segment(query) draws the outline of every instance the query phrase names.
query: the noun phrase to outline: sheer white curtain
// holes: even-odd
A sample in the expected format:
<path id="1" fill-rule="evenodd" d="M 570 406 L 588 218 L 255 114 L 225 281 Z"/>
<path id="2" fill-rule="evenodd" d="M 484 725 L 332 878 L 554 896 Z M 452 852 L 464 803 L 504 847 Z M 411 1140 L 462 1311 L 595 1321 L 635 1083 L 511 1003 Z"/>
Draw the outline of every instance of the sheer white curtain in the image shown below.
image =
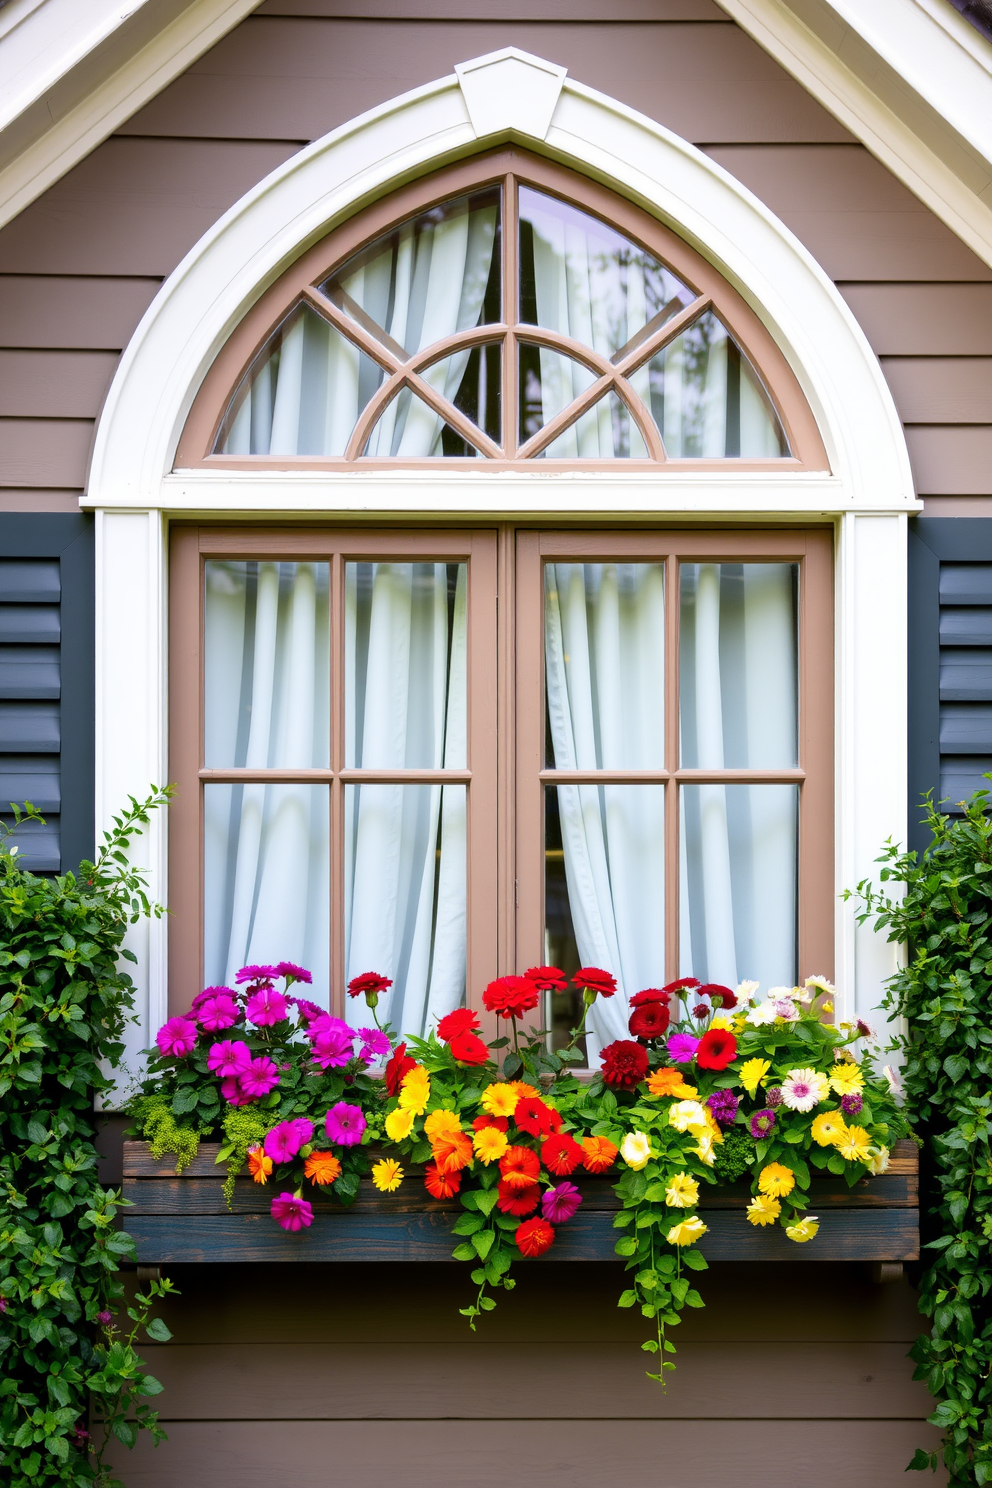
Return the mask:
<path id="1" fill-rule="evenodd" d="M 464 999 L 466 964 L 466 793 L 464 785 L 348 785 L 345 800 L 345 929 L 347 978 L 375 969 L 395 981 L 384 1010 L 393 1025 L 404 1032 L 420 1034 Z M 367 563 L 346 566 L 346 762 L 368 769 L 463 768 L 466 760 L 466 642 L 467 575 L 465 566 L 434 563 Z M 365 1009 L 348 1010 L 360 1021 Z"/>
<path id="2" fill-rule="evenodd" d="M 663 763 L 664 574 L 660 564 L 549 564 L 545 572 L 546 693 L 555 769 L 659 769 Z M 664 800 L 661 786 L 569 785 L 557 787 L 569 907 L 580 961 L 612 971 L 619 986 L 614 999 L 596 1001 L 590 1017 L 589 1057 L 613 1039 L 627 1036 L 628 998 L 642 987 L 661 984 L 664 968 Z"/>

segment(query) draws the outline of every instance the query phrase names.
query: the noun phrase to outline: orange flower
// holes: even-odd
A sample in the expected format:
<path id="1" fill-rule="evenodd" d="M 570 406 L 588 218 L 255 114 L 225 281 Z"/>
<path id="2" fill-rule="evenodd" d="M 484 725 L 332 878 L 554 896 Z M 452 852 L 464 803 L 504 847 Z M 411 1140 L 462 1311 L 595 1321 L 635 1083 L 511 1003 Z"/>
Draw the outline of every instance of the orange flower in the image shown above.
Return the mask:
<path id="1" fill-rule="evenodd" d="M 273 1167 L 272 1159 L 268 1157 L 261 1145 L 254 1145 L 247 1150 L 248 1169 L 255 1183 L 264 1184 L 272 1173 Z"/>
<path id="2" fill-rule="evenodd" d="M 342 1168 L 340 1160 L 331 1152 L 314 1150 L 305 1160 L 304 1171 L 305 1177 L 318 1186 L 325 1186 L 333 1183 L 341 1176 Z"/>
<path id="3" fill-rule="evenodd" d="M 429 1141 L 433 1142 L 442 1136 L 460 1132 L 462 1128 L 461 1121 L 457 1113 L 448 1110 L 440 1109 L 432 1112 L 428 1115 L 424 1123 L 424 1133 Z"/>
<path id="4" fill-rule="evenodd" d="M 537 1153 L 523 1146 L 510 1146 L 499 1163 L 501 1178 L 512 1188 L 523 1189 L 537 1182 L 540 1174 L 540 1163 Z"/>
<path id="5" fill-rule="evenodd" d="M 521 1081 L 515 1081 L 511 1083 L 511 1089 L 515 1091 L 520 1098 L 537 1097 L 541 1095 L 540 1091 L 528 1083 Z"/>
<path id="6" fill-rule="evenodd" d="M 438 1200 L 449 1199 L 459 1192 L 461 1182 L 461 1172 L 442 1173 L 435 1163 L 428 1163 L 425 1169 L 425 1186 L 432 1197 Z"/>
<path id="7" fill-rule="evenodd" d="M 676 1096 L 680 1098 L 690 1098 L 683 1073 L 679 1069 L 672 1067 L 664 1067 L 653 1071 L 648 1079 L 648 1090 L 651 1095 L 657 1097 Z"/>
<path id="8" fill-rule="evenodd" d="M 432 1155 L 440 1172 L 445 1174 L 459 1171 L 470 1163 L 473 1157 L 472 1141 L 467 1133 L 460 1131 L 440 1134 L 432 1143 Z"/>
<path id="9" fill-rule="evenodd" d="M 513 1188 L 504 1180 L 499 1180 L 497 1187 L 497 1206 L 501 1213 L 516 1216 L 524 1216 L 533 1212 L 537 1207 L 541 1198 L 540 1184 L 532 1183 L 522 1188 Z"/>
<path id="10" fill-rule="evenodd" d="M 614 1163 L 618 1155 L 618 1148 L 611 1142 L 602 1136 L 588 1136 L 582 1139 L 583 1157 L 583 1166 L 591 1173 L 597 1174 L 607 1171 Z"/>

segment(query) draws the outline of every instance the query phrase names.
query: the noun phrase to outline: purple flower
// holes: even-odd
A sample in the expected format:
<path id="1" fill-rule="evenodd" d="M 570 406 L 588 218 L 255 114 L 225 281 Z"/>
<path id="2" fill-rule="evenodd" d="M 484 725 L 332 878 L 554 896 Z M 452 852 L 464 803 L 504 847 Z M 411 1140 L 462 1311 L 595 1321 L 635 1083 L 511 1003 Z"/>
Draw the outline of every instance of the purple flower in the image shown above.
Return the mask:
<path id="1" fill-rule="evenodd" d="M 198 1036 L 196 1024 L 190 1018 L 177 1016 L 168 1020 L 159 1030 L 156 1036 L 156 1043 L 163 1056 L 183 1057 L 193 1049 Z"/>
<path id="2" fill-rule="evenodd" d="M 270 1058 L 263 1056 L 252 1059 L 248 1067 L 238 1075 L 238 1083 L 241 1091 L 249 1100 L 258 1099 L 268 1094 L 279 1083 L 280 1077 L 276 1063 Z"/>
<path id="3" fill-rule="evenodd" d="M 739 1097 L 729 1090 L 721 1089 L 712 1093 L 707 1100 L 707 1104 L 715 1120 L 722 1126 L 732 1126 L 735 1121 L 740 1101 Z"/>
<path id="4" fill-rule="evenodd" d="M 367 1064 L 371 1064 L 379 1059 L 388 1057 L 392 1051 L 392 1047 L 388 1038 L 385 1033 L 378 1029 L 360 1028 L 358 1032 L 362 1046 L 359 1052 L 359 1056 Z"/>
<path id="5" fill-rule="evenodd" d="M 677 1033 L 670 1036 L 667 1042 L 667 1048 L 669 1056 L 675 1063 L 682 1064 L 691 1062 L 699 1045 L 700 1040 L 691 1035 L 682 1033 Z"/>
<path id="6" fill-rule="evenodd" d="M 8 1304 L 6 1298 L 0 1297 L 0 1315 L 5 1314 L 8 1310 Z"/>
<path id="7" fill-rule="evenodd" d="M 299 1118 L 281 1122 L 266 1134 L 264 1141 L 264 1150 L 274 1163 L 288 1162 L 299 1153 L 301 1147 L 309 1143 L 313 1139 L 314 1129 L 312 1123 L 303 1118 Z"/>
<path id="8" fill-rule="evenodd" d="M 272 1199 L 270 1209 L 271 1215 L 284 1230 L 295 1232 L 310 1226 L 313 1220 L 313 1212 L 311 1204 L 305 1200 L 290 1193 L 285 1192 Z"/>
<path id="9" fill-rule="evenodd" d="M 230 1105 L 238 1107 L 251 1103 L 251 1097 L 244 1092 L 237 1077 L 232 1076 L 221 1080 L 221 1095 Z"/>
<path id="10" fill-rule="evenodd" d="M 752 1114 L 748 1123 L 751 1136 L 757 1141 L 767 1137 L 772 1131 L 776 1123 L 776 1117 L 774 1111 L 769 1109 L 764 1109 Z"/>
<path id="11" fill-rule="evenodd" d="M 565 1223 L 573 1218 L 582 1202 L 581 1194 L 575 1184 L 564 1181 L 542 1194 L 541 1205 L 543 1217 L 552 1224 Z"/>
<path id="12" fill-rule="evenodd" d="M 339 1102 L 326 1113 L 325 1124 L 326 1134 L 329 1140 L 342 1146 L 353 1146 L 359 1143 L 366 1126 L 366 1120 L 359 1106 L 343 1102 Z"/>
<path id="13" fill-rule="evenodd" d="M 113 1315 L 109 1310 L 102 1310 L 97 1314 L 96 1321 L 102 1326 L 108 1326 L 112 1323 Z"/>
<path id="14" fill-rule="evenodd" d="M 313 1062 L 325 1069 L 342 1067 L 354 1057 L 354 1031 L 342 1020 L 322 1012 L 318 1017 L 311 1021 L 305 1033 L 313 1045 Z"/>
<path id="15" fill-rule="evenodd" d="M 298 998 L 290 998 L 289 1001 L 296 1006 L 303 1020 L 309 1023 L 314 1019 L 322 1015 L 322 1010 L 319 1006 L 308 999 Z"/>
<path id="16" fill-rule="evenodd" d="M 238 1011 L 234 996 L 228 989 L 211 989 L 197 998 L 191 1010 L 201 1028 L 209 1032 L 221 1031 L 231 1027 L 237 1021 Z"/>
<path id="17" fill-rule="evenodd" d="M 251 1064 L 251 1052 L 247 1044 L 240 1040 L 217 1041 L 211 1048 L 208 1054 L 208 1067 L 215 1074 L 223 1078 L 241 1075 Z"/>
<path id="18" fill-rule="evenodd" d="M 246 1017 L 257 1026 L 271 1026 L 284 1020 L 288 1014 L 288 999 L 284 994 L 269 987 L 262 987 L 249 998 L 246 1004 Z"/>
<path id="19" fill-rule="evenodd" d="M 73 1445 L 78 1450 L 84 1450 L 90 1439 L 90 1433 L 78 1427 L 74 1428 Z"/>
<path id="20" fill-rule="evenodd" d="M 282 961 L 275 968 L 276 973 L 286 979 L 287 986 L 294 982 L 312 983 L 312 974 L 304 968 L 293 963 Z"/>
<path id="21" fill-rule="evenodd" d="M 853 1092 L 843 1096 L 840 1102 L 840 1106 L 842 1111 L 845 1116 L 854 1116 L 861 1112 L 863 1104 L 863 1099 L 860 1092 Z"/>
<path id="22" fill-rule="evenodd" d="M 857 1025 L 858 1032 L 861 1037 L 874 1038 L 874 1032 L 871 1026 L 865 1020 L 858 1018 Z"/>
<path id="23" fill-rule="evenodd" d="M 238 986 L 244 983 L 255 983 L 260 984 L 280 976 L 279 968 L 275 966 L 250 964 L 243 967 L 236 973 L 235 981 Z"/>

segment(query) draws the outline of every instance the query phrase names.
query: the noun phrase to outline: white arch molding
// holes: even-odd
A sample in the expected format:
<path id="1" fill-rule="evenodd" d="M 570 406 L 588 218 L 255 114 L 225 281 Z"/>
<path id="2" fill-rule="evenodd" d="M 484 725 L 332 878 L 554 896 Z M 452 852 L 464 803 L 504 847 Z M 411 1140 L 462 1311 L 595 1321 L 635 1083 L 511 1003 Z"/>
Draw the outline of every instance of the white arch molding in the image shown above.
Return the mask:
<path id="1" fill-rule="evenodd" d="M 839 889 L 866 875 L 885 837 L 905 838 L 905 523 L 916 502 L 902 426 L 877 361 L 845 302 L 808 252 L 761 202 L 701 152 L 634 110 L 572 80 L 555 64 L 509 49 L 458 65 L 455 74 L 402 96 L 341 127 L 293 157 L 234 205 L 193 248 L 160 289 L 126 349 L 98 424 L 85 508 L 97 511 L 97 820 L 105 822 L 126 796 L 166 777 L 165 565 L 168 518 L 188 514 L 286 514 L 603 515 L 832 521 L 837 529 L 837 835 L 832 845 Z M 607 470 L 562 474 L 522 471 L 291 472 L 173 471 L 174 452 L 193 397 L 219 349 L 252 303 L 302 251 L 366 203 L 444 162 L 506 140 L 516 140 L 619 190 L 678 232 L 719 268 L 759 315 L 789 360 L 817 419 L 830 462 L 826 472 L 750 474 Z M 893 952 L 856 927 L 849 911 L 838 908 L 836 973 L 851 1009 L 876 1006 L 881 981 L 894 967 Z M 165 936 L 160 925 L 143 928 L 134 943 L 145 1010 L 132 1047 L 141 1048 L 165 1010 Z M 165 897 L 165 824 L 157 822 L 144 845 L 153 892 Z"/>

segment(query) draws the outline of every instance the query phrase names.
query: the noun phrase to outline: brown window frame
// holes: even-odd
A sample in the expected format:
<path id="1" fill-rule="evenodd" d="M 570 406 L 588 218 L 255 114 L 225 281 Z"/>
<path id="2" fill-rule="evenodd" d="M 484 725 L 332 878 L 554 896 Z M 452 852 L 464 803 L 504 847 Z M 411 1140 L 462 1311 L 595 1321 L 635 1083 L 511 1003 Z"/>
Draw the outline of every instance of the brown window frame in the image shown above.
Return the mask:
<path id="1" fill-rule="evenodd" d="M 775 471 L 829 470 L 828 460 L 813 414 L 787 358 L 747 302 L 700 253 L 646 211 L 606 187 L 546 159 L 510 148 L 474 156 L 418 179 L 349 218 L 308 250 L 272 284 L 239 323 L 209 369 L 192 404 L 177 450 L 175 468 L 245 470 L 429 468 L 560 470 L 602 468 L 604 460 L 542 458 L 539 468 L 529 462 L 612 386 L 642 434 L 650 458 L 610 461 L 623 469 Z M 445 200 L 488 185 L 502 185 L 503 321 L 453 335 L 410 357 L 367 332 L 321 292 L 319 286 L 336 267 L 393 226 Z M 615 363 L 562 335 L 516 320 L 517 182 L 537 187 L 605 220 L 666 263 L 698 296 L 691 306 L 653 330 L 649 327 L 632 341 L 627 356 Z M 344 457 L 234 456 L 213 453 L 216 437 L 232 396 L 273 331 L 298 304 L 305 304 L 333 325 L 385 369 L 388 376 L 360 416 Z M 667 344 L 709 307 L 718 315 L 756 369 L 781 420 L 792 454 L 772 459 L 667 457 L 655 424 L 624 378 Z M 502 341 L 502 447 L 497 446 L 423 378 L 420 370 L 458 347 Z M 597 377 L 589 389 L 518 448 L 516 345 L 518 339 L 552 348 L 583 363 Z M 403 458 L 362 456 L 369 433 L 389 400 L 406 385 L 487 458 Z"/>

